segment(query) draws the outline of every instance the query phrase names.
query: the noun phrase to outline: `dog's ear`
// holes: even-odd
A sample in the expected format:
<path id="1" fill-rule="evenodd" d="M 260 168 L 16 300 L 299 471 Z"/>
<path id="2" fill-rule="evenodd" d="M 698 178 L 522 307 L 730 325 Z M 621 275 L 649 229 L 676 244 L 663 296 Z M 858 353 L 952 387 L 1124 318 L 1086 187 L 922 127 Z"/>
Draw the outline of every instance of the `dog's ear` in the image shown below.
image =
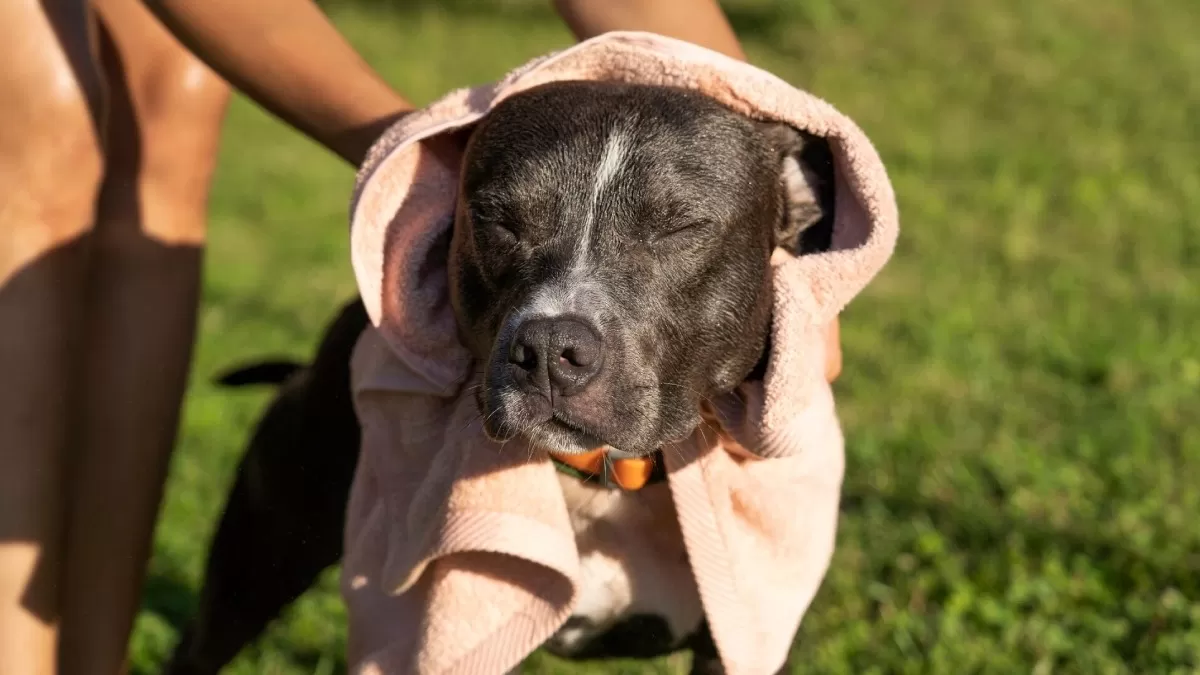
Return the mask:
<path id="1" fill-rule="evenodd" d="M 825 139 L 801 132 L 786 123 L 770 122 L 759 122 L 758 126 L 778 161 L 783 208 L 783 215 L 775 230 L 775 244 L 794 254 L 826 250 L 831 246 L 833 204 L 833 164 L 831 151 Z"/>

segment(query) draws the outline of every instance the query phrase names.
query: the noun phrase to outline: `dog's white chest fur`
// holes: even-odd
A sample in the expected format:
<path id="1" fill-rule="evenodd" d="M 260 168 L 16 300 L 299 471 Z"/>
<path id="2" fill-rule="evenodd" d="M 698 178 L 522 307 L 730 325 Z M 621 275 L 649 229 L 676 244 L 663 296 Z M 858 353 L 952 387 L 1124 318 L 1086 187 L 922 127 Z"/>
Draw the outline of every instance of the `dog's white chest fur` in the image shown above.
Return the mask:
<path id="1" fill-rule="evenodd" d="M 690 566 L 669 488 L 665 483 L 649 485 L 640 490 L 628 492 L 589 485 L 572 476 L 560 474 L 560 481 L 574 530 L 581 563 L 580 588 L 572 618 L 545 646 L 552 652 L 569 655 L 626 618 L 638 615 L 653 615 L 664 619 L 675 640 L 682 640 L 697 628 L 703 617 L 701 602 Z"/>

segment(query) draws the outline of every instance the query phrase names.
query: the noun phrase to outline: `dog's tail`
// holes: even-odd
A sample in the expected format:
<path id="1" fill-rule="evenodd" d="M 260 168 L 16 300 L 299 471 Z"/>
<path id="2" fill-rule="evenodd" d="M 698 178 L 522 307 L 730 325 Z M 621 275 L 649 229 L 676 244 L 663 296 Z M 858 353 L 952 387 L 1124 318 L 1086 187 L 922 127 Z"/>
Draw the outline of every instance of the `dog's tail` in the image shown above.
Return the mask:
<path id="1" fill-rule="evenodd" d="M 215 378 L 215 383 L 222 386 L 235 387 L 263 384 L 281 384 L 306 366 L 298 362 L 282 359 L 261 361 L 226 371 Z"/>

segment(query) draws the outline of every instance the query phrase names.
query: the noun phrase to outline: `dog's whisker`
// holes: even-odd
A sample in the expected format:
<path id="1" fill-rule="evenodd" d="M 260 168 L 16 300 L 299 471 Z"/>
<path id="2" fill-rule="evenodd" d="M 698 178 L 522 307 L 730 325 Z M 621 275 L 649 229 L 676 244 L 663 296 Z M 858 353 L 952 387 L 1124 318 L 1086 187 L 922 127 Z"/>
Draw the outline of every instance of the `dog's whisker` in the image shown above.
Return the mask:
<path id="1" fill-rule="evenodd" d="M 459 429 L 459 433 L 466 431 L 469 427 L 477 422 L 486 422 L 481 413 L 477 412 L 471 416 L 463 426 Z"/>
<path id="2" fill-rule="evenodd" d="M 666 447 L 668 447 L 674 452 L 678 459 L 682 462 L 686 462 L 686 457 L 682 451 L 674 444 L 670 444 Z"/>
<path id="3" fill-rule="evenodd" d="M 714 406 L 716 405 L 710 397 L 686 385 L 678 383 L 662 382 L 660 386 L 671 386 L 682 389 L 708 403 Z"/>

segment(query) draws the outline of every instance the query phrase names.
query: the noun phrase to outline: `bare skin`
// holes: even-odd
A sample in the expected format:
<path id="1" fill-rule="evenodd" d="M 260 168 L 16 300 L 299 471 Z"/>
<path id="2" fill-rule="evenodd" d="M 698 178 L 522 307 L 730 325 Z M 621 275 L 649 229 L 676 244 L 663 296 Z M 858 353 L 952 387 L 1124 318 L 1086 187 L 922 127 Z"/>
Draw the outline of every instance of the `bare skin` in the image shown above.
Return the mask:
<path id="1" fill-rule="evenodd" d="M 229 87 L 173 39 L 138 0 L 45 4 L 22 0 L 0 6 L 0 51 L 20 50 L 0 58 L 6 101 L 0 150 L 0 192 L 6 196 L 0 215 L 0 326 L 0 371 L 7 374 L 0 386 L 0 477 L 0 673 L 116 673 L 122 668 L 129 629 L 136 609 L 149 542 L 190 359 L 208 188 Z M 37 68 L 13 78 L 16 67 Z"/>
<path id="2" fill-rule="evenodd" d="M 229 88 L 218 76 L 181 46 L 139 0 L 95 0 L 100 58 L 107 84 L 106 164 L 97 204 L 99 213 L 91 240 L 92 256 L 86 299 L 89 354 L 80 371 L 80 406 L 74 414 L 80 432 L 70 448 L 68 527 L 62 567 L 60 662 L 62 673 L 117 673 L 123 666 L 127 640 L 137 608 L 155 519 L 177 426 L 191 355 L 199 294 L 208 194 Z"/>
<path id="3" fill-rule="evenodd" d="M 82 0 L 59 3 L 50 15 L 34 0 L 17 0 L 0 5 L 0 95 L 5 104 L 0 121 L 0 327 L 0 425 L 0 675 L 54 673 L 64 509 L 62 473 L 67 465 L 69 422 L 74 419 L 71 383 L 76 382 L 89 248 L 86 235 L 93 226 L 93 212 L 104 167 L 98 129 L 102 124 L 102 81 L 88 53 Z"/>
<path id="4" fill-rule="evenodd" d="M 111 674 L 122 672 L 183 395 L 194 335 L 209 185 L 230 82 L 289 124 L 357 166 L 380 130 L 413 108 L 360 58 L 310 0 L 90 0 L 8 0 L 0 3 L 0 182 L 0 490 L 0 675 Z M 715 0 L 555 0 L 554 6 L 580 40 L 614 29 L 651 30 L 745 58 Z M 835 323 L 830 334 L 830 380 L 841 370 Z"/>

